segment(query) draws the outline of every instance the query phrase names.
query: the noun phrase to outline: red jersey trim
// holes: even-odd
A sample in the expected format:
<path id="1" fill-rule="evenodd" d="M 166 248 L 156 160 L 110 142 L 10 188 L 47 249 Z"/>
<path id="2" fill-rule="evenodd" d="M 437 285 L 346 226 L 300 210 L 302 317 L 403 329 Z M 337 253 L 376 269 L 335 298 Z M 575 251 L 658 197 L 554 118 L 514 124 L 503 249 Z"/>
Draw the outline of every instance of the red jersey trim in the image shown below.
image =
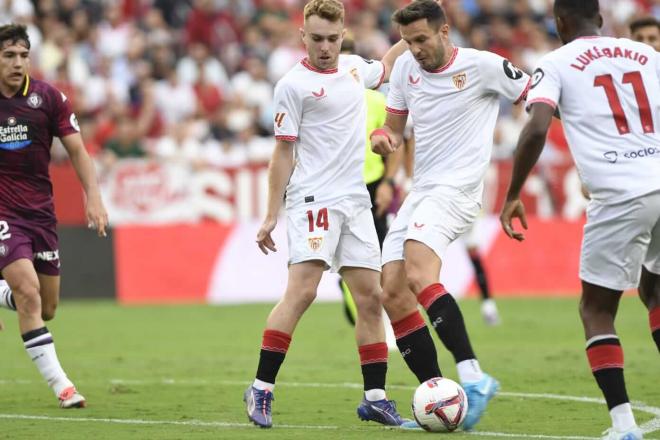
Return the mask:
<path id="1" fill-rule="evenodd" d="M 308 58 L 303 58 L 305 59 L 301 60 L 301 64 L 308 69 L 316 73 L 329 74 L 337 73 L 338 69 L 338 68 L 329 69 L 323 70 L 317 68 L 313 66 L 309 63 Z"/>
<path id="2" fill-rule="evenodd" d="M 514 105 L 516 105 L 523 101 L 526 97 L 531 85 L 531 78 L 530 78 L 527 83 L 524 89 L 519 96 L 515 102 L 514 100 Z"/>
<path id="3" fill-rule="evenodd" d="M 371 89 L 375 90 L 378 89 L 383 83 L 384 81 L 386 70 L 385 66 L 381 61 L 381 64 L 383 68 L 383 70 L 380 78 L 379 81 L 376 86 Z"/>
<path id="4" fill-rule="evenodd" d="M 528 101 L 527 105 L 528 109 L 532 104 L 537 103 L 544 103 L 551 106 L 553 109 L 557 107 L 557 103 L 550 99 L 544 98 L 536 98 L 529 101 Z"/>
<path id="5" fill-rule="evenodd" d="M 452 54 L 452 55 L 447 63 L 443 66 L 438 69 L 434 70 L 430 70 L 429 72 L 434 73 L 440 73 L 446 70 L 452 65 L 456 58 L 458 53 L 458 47 L 454 47 Z"/>
<path id="6" fill-rule="evenodd" d="M 386 111 L 389 113 L 400 115 L 408 115 L 409 111 L 407 110 L 401 110 L 388 107 L 386 107 Z"/>
<path id="7" fill-rule="evenodd" d="M 276 135 L 275 138 L 276 140 L 280 140 L 292 142 L 295 142 L 298 138 L 297 136 L 281 135 Z"/>

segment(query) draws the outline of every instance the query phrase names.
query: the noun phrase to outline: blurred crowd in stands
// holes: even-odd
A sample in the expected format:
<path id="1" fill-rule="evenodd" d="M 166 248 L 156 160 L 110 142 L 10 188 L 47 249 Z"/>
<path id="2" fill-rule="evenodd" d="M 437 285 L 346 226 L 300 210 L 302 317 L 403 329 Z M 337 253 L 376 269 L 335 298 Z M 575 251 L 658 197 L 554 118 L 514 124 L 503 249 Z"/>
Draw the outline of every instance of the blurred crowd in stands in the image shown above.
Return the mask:
<path id="1" fill-rule="evenodd" d="M 303 0 L 0 0 L 0 21 L 28 24 L 32 47 L 32 75 L 50 81 L 67 95 L 75 109 L 89 150 L 107 167 L 120 158 L 149 156 L 189 162 L 196 167 L 211 165 L 233 166 L 252 161 L 268 161 L 272 147 L 272 95 L 274 84 L 284 73 L 305 56 L 298 29 L 302 24 Z M 452 28 L 452 38 L 455 45 L 490 50 L 508 58 L 529 73 L 540 57 L 558 45 L 552 17 L 552 0 L 443 0 Z M 356 43 L 356 52 L 365 57 L 379 59 L 399 35 L 390 22 L 391 13 L 408 0 L 345 0 L 348 27 Z M 628 36 L 628 22 L 640 16 L 650 15 L 660 18 L 660 0 L 600 0 L 607 35 Z M 526 113 L 521 108 L 503 107 L 495 141 L 495 158 L 510 158 Z M 565 141 L 559 123 L 549 138 L 547 161 L 567 160 Z"/>

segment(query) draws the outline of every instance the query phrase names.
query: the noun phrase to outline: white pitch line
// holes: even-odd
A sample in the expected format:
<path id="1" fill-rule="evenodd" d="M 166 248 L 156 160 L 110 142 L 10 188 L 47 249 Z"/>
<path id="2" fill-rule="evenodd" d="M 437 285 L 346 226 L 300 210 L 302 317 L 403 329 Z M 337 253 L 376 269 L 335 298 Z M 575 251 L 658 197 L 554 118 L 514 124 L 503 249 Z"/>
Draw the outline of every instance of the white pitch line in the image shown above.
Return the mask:
<path id="1" fill-rule="evenodd" d="M 601 440 L 601 437 L 573 436 L 557 436 L 547 435 L 525 434 L 516 434 L 508 433 L 490 432 L 481 431 L 477 432 L 469 432 L 468 435 L 481 436 L 487 436 L 498 437 L 513 438 L 536 439 L 566 440 Z"/>
<path id="2" fill-rule="evenodd" d="M 0 414 L 0 419 L 29 420 L 55 421 L 72 422 L 89 422 L 119 424 L 134 425 L 168 425 L 221 428 L 251 428 L 255 426 L 250 423 L 212 422 L 208 422 L 196 420 L 184 421 L 162 420 L 124 419 L 100 418 L 70 417 L 60 417 L 14 414 Z M 282 429 L 306 429 L 329 430 L 336 430 L 340 428 L 339 426 L 321 425 L 295 425 L 279 424 L 275 427 Z"/>
<path id="3" fill-rule="evenodd" d="M 125 379 L 111 379 L 109 383 L 119 385 L 172 385 L 195 386 L 221 385 L 232 386 L 246 386 L 249 381 L 162 378 L 153 380 Z M 562 395 L 546 393 L 501 392 L 497 394 L 504 397 L 515 397 L 537 399 L 547 399 L 602 404 L 606 402 L 601 398 Z M 640 429 L 646 434 L 660 430 L 660 408 L 648 405 L 642 402 L 631 401 L 631 405 L 633 409 L 655 415 L 653 419 L 641 425 Z M 346 382 L 338 383 L 277 382 L 281 386 L 300 388 L 337 388 L 362 389 L 363 384 Z M 569 436 L 556 436 L 483 432 L 475 432 L 470 434 L 481 436 L 487 435 L 491 436 L 513 438 L 536 438 L 540 439 L 585 440 L 595 439 L 595 437 Z M 28 380 L 0 380 L 0 385 L 9 384 L 29 384 L 37 382 Z M 416 386 L 400 385 L 387 385 L 391 389 L 415 390 Z M 225 422 L 198 422 L 200 423 L 209 423 L 209 426 L 228 427 Z M 105 421 L 109 423 L 119 419 L 82 419 L 73 421 Z M 197 422 L 182 422 L 165 421 L 161 423 L 173 424 L 185 424 Z M 305 428 L 301 425 L 277 425 L 278 427 Z M 312 429 L 338 429 L 339 427 L 326 426 L 328 427 L 308 427 Z M 155 421 L 136 421 L 136 423 L 149 424 L 157 424 L 161 422 Z M 252 426 L 250 424 L 232 424 L 232 427 Z M 0 418 L 5 418 L 6 415 L 0 414 Z M 63 417 L 57 419 L 72 420 Z M 39 416 L 25 416 L 25 418 Z M 113 422 L 117 423 L 129 423 L 127 422 Z M 85 383 L 84 380 L 77 383 Z"/>

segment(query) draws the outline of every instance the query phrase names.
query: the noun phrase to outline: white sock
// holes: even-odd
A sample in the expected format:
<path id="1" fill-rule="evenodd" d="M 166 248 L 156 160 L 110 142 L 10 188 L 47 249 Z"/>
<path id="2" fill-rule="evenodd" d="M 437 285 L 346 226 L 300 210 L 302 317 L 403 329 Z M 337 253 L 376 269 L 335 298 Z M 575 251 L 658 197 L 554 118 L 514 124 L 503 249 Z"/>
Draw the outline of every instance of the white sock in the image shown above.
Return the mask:
<path id="1" fill-rule="evenodd" d="M 0 307 L 15 311 L 16 309 L 15 304 L 13 298 L 12 292 L 8 285 L 5 281 L 0 281 Z"/>
<path id="2" fill-rule="evenodd" d="M 265 382 L 255 378 L 255 379 L 252 386 L 257 389 L 260 390 L 268 390 L 272 392 L 274 390 L 275 384 Z"/>
<path id="3" fill-rule="evenodd" d="M 483 373 L 480 367 L 479 362 L 475 359 L 467 359 L 456 364 L 460 383 L 464 383 L 479 382 L 483 377 Z"/>
<path id="4" fill-rule="evenodd" d="M 627 431 L 637 426 L 632 410 L 630 403 L 625 403 L 616 406 L 610 410 L 610 415 L 613 423 L 613 427 L 616 431 L 623 432 Z"/>
<path id="5" fill-rule="evenodd" d="M 365 391 L 365 397 L 367 400 L 372 402 L 386 399 L 386 395 L 385 390 L 381 389 L 371 389 Z"/>
<path id="6" fill-rule="evenodd" d="M 58 397 L 62 391 L 69 387 L 73 386 L 73 383 L 69 380 L 61 366 L 57 356 L 51 335 L 44 326 L 45 333 L 40 334 L 24 342 L 27 352 L 33 362 L 43 377 Z"/>

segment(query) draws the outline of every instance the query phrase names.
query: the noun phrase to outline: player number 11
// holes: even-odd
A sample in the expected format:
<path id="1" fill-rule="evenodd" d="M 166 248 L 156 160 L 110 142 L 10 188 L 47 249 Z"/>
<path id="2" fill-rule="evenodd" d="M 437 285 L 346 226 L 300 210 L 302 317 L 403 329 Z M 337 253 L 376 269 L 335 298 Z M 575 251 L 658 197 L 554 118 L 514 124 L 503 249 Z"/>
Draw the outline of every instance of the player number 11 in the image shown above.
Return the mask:
<path id="1" fill-rule="evenodd" d="M 640 71 L 634 71 L 623 74 L 622 84 L 631 84 L 634 92 L 644 133 L 654 133 L 654 126 L 650 103 L 648 97 Z M 615 124 L 620 135 L 624 135 L 630 133 L 630 129 L 627 118 L 625 114 L 611 74 L 605 74 L 594 77 L 594 87 L 603 87 L 615 121 Z"/>

